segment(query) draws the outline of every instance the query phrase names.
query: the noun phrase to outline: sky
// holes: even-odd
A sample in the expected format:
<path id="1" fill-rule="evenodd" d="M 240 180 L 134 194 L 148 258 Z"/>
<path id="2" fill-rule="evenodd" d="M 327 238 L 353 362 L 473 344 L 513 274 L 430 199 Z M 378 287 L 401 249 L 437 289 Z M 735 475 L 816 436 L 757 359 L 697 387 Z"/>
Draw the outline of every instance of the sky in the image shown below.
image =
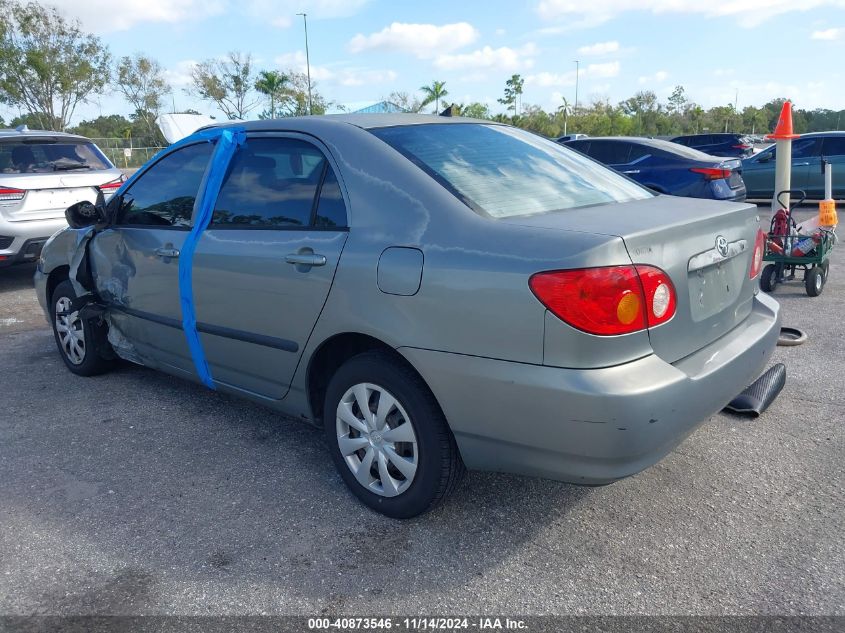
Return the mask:
<path id="1" fill-rule="evenodd" d="M 116 58 L 140 51 L 160 61 L 174 90 L 167 110 L 192 108 L 221 117 L 217 109 L 186 94 L 192 63 L 236 51 L 252 53 L 259 69 L 305 70 L 305 43 L 301 13 L 307 13 L 312 81 L 327 99 L 355 108 L 379 101 L 394 91 L 414 92 L 435 80 L 446 81 L 449 102 L 486 102 L 493 112 L 504 111 L 496 99 L 502 96 L 505 82 L 515 72 L 525 77 L 523 102 L 554 110 L 566 99 L 571 104 L 575 99 L 576 59 L 579 67 L 578 103 L 604 97 L 615 103 L 648 88 L 664 102 L 676 85 L 683 85 L 688 97 L 706 107 L 737 102 L 739 108 L 789 96 L 797 108 L 845 109 L 845 0 L 462 0 L 88 0 L 53 0 L 52 4 L 102 38 Z M 111 113 L 128 114 L 130 107 L 116 94 L 106 94 L 79 108 L 73 122 Z"/>

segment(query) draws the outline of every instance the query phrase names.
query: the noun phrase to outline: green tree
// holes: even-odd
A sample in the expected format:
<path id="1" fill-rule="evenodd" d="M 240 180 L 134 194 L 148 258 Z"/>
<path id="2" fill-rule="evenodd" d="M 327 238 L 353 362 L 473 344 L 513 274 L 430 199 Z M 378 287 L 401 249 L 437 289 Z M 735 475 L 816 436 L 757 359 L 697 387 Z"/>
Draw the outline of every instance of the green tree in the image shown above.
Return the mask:
<path id="1" fill-rule="evenodd" d="M 191 73 L 192 87 L 188 91 L 201 99 L 213 102 L 230 120 L 244 119 L 247 113 L 256 107 L 259 100 L 254 97 L 255 75 L 254 77 L 252 54 L 231 51 L 225 59 L 209 59 L 194 66 Z"/>
<path id="2" fill-rule="evenodd" d="M 497 101 L 506 106 L 506 109 L 514 111 L 514 117 L 518 116 L 521 103 L 521 95 L 523 94 L 524 80 L 519 74 L 514 74 L 511 78 L 507 80 L 503 98 L 499 98 Z"/>
<path id="3" fill-rule="evenodd" d="M 473 102 L 461 108 L 461 116 L 470 118 L 483 119 L 490 119 L 490 112 L 488 106 L 480 102 Z"/>
<path id="4" fill-rule="evenodd" d="M 110 55 L 106 46 L 96 36 L 82 32 L 78 21 L 68 21 L 54 8 L 47 8 L 35 2 L 23 3 L 11 0 L 0 0 L 0 101 L 38 117 L 40 128 L 65 130 L 78 104 L 87 101 L 91 95 L 103 93 L 110 77 Z"/>
<path id="5" fill-rule="evenodd" d="M 381 100 L 395 104 L 405 111 L 411 113 L 418 113 L 424 107 L 422 101 L 416 97 L 411 95 L 407 92 L 401 91 L 394 91 L 387 97 Z"/>
<path id="6" fill-rule="evenodd" d="M 430 86 L 422 86 L 419 90 L 425 94 L 422 102 L 421 107 L 428 105 L 433 102 L 435 103 L 435 113 L 440 113 L 439 104 L 441 99 L 448 95 L 448 91 L 446 90 L 444 81 L 438 81 L 434 80 Z"/>
<path id="7" fill-rule="evenodd" d="M 134 117 L 146 127 L 146 135 L 154 146 L 163 145 L 165 142 L 156 122 L 164 105 L 164 97 L 172 91 L 164 76 L 163 70 L 158 61 L 137 52 L 135 55 L 122 57 L 117 65 L 115 76 L 115 83 L 119 91 L 135 109 Z"/>
<path id="8" fill-rule="evenodd" d="M 283 73 L 276 71 L 261 71 L 255 83 L 255 89 L 260 93 L 266 95 L 269 101 L 270 109 L 269 107 L 270 118 L 276 118 L 278 114 L 277 103 L 287 98 L 289 77 Z"/>

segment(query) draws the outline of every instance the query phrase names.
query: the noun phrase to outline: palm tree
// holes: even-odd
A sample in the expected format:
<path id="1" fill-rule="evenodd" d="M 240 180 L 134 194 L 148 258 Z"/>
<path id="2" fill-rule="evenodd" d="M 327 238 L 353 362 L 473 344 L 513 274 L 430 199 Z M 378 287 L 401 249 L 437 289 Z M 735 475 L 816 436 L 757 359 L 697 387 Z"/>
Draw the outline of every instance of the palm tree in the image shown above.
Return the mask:
<path id="1" fill-rule="evenodd" d="M 567 129 L 568 117 L 571 112 L 571 107 L 566 98 L 565 97 L 561 97 L 563 104 L 557 108 L 558 113 L 562 115 L 564 121 L 564 125 L 563 136 L 567 135 Z"/>
<path id="2" fill-rule="evenodd" d="M 259 92 L 268 96 L 270 101 L 270 118 L 276 118 L 276 100 L 283 96 L 288 86 L 289 81 L 289 77 L 283 73 L 276 71 L 261 71 L 255 83 L 255 89 Z"/>
<path id="3" fill-rule="evenodd" d="M 445 87 L 445 81 L 438 81 L 434 80 L 430 86 L 422 86 L 420 89 L 425 95 L 422 105 L 423 107 L 435 101 L 435 113 L 439 113 L 439 101 L 449 94 Z"/>

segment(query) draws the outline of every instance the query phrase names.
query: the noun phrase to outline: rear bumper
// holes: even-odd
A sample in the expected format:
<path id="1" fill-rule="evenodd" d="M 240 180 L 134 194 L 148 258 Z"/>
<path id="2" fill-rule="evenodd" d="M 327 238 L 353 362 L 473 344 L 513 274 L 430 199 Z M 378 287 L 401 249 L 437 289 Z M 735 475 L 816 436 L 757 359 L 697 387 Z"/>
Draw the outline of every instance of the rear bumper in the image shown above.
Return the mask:
<path id="1" fill-rule="evenodd" d="M 0 267 L 37 260 L 40 255 L 41 248 L 51 235 L 68 226 L 64 217 L 46 220 L 22 221 L 9 222 L 0 215 L 0 236 L 12 239 L 10 244 L 7 239 L 0 241 L 3 246 L 0 250 Z"/>
<path id="2" fill-rule="evenodd" d="M 751 314 L 745 321 L 720 339 L 679 362 L 670 364 L 653 355 L 615 367 L 583 370 L 538 366 L 411 348 L 399 349 L 423 376 L 440 403 L 454 433 L 465 464 L 471 469 L 502 471 L 585 484 L 604 484 L 633 474 L 659 461 L 705 420 L 718 411 L 759 375 L 771 356 L 778 337 L 780 321 L 779 305 L 762 292 L 755 298 Z"/>

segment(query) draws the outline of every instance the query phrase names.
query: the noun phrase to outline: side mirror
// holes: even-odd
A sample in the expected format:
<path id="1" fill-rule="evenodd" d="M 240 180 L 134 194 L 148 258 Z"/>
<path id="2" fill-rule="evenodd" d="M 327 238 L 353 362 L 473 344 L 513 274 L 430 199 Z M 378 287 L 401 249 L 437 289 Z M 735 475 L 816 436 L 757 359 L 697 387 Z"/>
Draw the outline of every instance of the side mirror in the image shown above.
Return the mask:
<path id="1" fill-rule="evenodd" d="M 763 154 L 758 157 L 758 162 L 762 163 L 769 162 L 771 159 L 771 154 L 769 153 L 765 153 L 767 154 Z"/>
<path id="2" fill-rule="evenodd" d="M 65 212 L 65 216 L 68 223 L 71 228 L 78 229 L 105 222 L 105 214 L 103 206 L 99 205 L 95 205 L 87 201 L 82 201 L 68 207 Z"/>

